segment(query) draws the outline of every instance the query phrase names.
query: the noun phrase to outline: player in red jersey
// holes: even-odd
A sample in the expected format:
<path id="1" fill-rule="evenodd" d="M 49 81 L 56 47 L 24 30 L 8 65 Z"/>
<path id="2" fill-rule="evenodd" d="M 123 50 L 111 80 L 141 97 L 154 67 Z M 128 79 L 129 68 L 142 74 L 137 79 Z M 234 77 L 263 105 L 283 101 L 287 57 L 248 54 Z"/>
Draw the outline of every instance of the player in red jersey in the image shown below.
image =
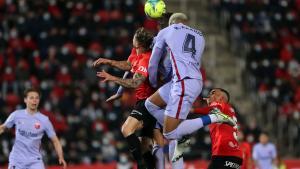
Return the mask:
<path id="1" fill-rule="evenodd" d="M 123 135 L 126 139 L 129 146 L 130 151 L 137 162 L 139 169 L 146 169 L 145 162 L 142 157 L 141 144 L 138 138 L 134 132 L 142 126 L 143 126 L 142 132 L 143 136 L 147 136 L 152 138 L 154 125 L 155 125 L 156 121 L 148 112 L 145 107 L 144 104 L 146 98 L 153 94 L 154 90 L 149 84 L 148 75 L 148 65 L 151 54 L 151 50 L 150 47 L 152 43 L 153 36 L 143 28 L 139 28 L 136 32 L 133 39 L 133 48 L 131 54 L 127 61 L 117 61 L 101 58 L 100 58 L 94 62 L 94 66 L 105 64 L 118 68 L 122 70 L 129 71 L 129 70 L 134 74 L 132 79 L 126 78 L 125 79 L 121 78 L 111 75 L 105 71 L 97 72 L 97 77 L 103 78 L 102 82 L 111 81 L 116 83 L 126 88 L 133 88 L 135 89 L 137 101 L 134 108 L 129 116 L 124 123 L 121 130 Z"/>
<path id="2" fill-rule="evenodd" d="M 252 163 L 251 144 L 244 140 L 244 134 L 240 129 L 238 132 L 238 139 L 240 146 L 241 151 L 242 149 L 243 155 L 243 163 L 240 169 L 250 169 L 254 168 L 251 166 L 253 165 Z"/>
<path id="3" fill-rule="evenodd" d="M 237 138 L 237 126 L 232 126 L 225 123 L 213 123 L 209 125 L 212 147 L 212 155 L 211 162 L 208 169 L 240 169 L 243 161 L 243 154 L 240 148 Z M 208 107 L 202 108 L 197 108 L 192 112 L 205 115 L 214 109 L 219 109 L 223 113 L 227 115 L 236 120 L 236 118 L 234 110 L 229 103 L 230 96 L 228 92 L 221 88 L 215 88 L 210 91 L 209 97 L 206 100 L 208 104 Z"/>

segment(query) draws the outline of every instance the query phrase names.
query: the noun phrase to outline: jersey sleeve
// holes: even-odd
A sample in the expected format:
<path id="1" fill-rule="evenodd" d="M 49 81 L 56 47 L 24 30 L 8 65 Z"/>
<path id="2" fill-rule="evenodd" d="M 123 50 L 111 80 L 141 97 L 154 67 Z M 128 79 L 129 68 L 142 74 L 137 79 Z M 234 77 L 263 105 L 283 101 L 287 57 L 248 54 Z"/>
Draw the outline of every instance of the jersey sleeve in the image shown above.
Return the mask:
<path id="1" fill-rule="evenodd" d="M 12 128 L 15 123 L 15 120 L 16 112 L 12 112 L 14 113 L 11 113 L 4 123 L 4 126 L 7 128 Z"/>
<path id="2" fill-rule="evenodd" d="M 144 77 L 148 77 L 148 68 L 150 56 L 149 57 L 150 53 L 148 54 L 144 54 L 143 59 L 140 60 L 142 61 L 140 61 L 136 71 L 134 72 L 137 73 L 138 73 L 144 76 Z"/>
<path id="3" fill-rule="evenodd" d="M 50 137 L 50 139 L 53 138 L 56 134 L 52 124 L 49 119 L 48 117 L 45 122 L 45 131 L 49 139 Z"/>
<path id="4" fill-rule="evenodd" d="M 165 29 L 161 30 L 158 34 L 156 38 L 155 42 L 150 59 L 148 68 L 149 76 L 149 81 L 152 87 L 156 88 L 157 86 L 157 80 L 158 66 L 164 52 L 164 48 L 166 47 L 165 38 L 165 36 L 167 29 L 166 27 Z"/>

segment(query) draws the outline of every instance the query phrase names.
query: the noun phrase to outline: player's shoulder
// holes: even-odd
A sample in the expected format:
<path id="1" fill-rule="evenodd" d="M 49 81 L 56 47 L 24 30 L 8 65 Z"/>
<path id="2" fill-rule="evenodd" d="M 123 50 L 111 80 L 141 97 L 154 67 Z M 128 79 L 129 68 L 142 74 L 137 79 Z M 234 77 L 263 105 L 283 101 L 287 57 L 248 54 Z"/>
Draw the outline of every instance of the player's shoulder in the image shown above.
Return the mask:
<path id="1" fill-rule="evenodd" d="M 268 146 L 273 149 L 273 148 L 277 147 L 272 143 L 270 142 L 269 141 Z"/>
<path id="2" fill-rule="evenodd" d="M 38 116 L 36 117 L 43 121 L 49 121 L 49 117 L 45 115 L 40 112 L 38 112 L 36 116 Z"/>
<path id="3" fill-rule="evenodd" d="M 24 109 L 18 109 L 14 111 L 11 113 L 11 115 L 18 116 L 24 115 L 26 110 Z"/>

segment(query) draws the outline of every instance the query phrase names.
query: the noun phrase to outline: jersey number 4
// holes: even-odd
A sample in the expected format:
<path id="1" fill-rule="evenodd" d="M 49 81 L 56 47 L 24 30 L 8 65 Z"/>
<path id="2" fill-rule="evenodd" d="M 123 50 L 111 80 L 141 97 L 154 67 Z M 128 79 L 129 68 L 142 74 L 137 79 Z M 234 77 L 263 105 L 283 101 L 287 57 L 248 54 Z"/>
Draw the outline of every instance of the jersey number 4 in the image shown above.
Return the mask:
<path id="1" fill-rule="evenodd" d="M 188 53 L 192 53 L 192 55 L 195 55 L 196 51 L 195 46 L 195 36 L 190 34 L 187 34 L 184 41 L 183 46 L 183 51 Z"/>

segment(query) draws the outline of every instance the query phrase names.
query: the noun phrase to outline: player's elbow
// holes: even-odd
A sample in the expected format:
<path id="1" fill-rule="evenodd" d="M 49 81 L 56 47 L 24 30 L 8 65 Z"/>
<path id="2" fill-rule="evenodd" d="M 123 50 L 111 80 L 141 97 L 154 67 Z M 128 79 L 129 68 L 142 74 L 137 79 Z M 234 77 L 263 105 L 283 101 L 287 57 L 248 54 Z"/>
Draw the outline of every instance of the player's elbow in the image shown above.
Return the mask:
<path id="1" fill-rule="evenodd" d="M 2 125 L 0 125 L 0 134 L 1 134 L 5 131 L 5 127 L 2 123 Z"/>

